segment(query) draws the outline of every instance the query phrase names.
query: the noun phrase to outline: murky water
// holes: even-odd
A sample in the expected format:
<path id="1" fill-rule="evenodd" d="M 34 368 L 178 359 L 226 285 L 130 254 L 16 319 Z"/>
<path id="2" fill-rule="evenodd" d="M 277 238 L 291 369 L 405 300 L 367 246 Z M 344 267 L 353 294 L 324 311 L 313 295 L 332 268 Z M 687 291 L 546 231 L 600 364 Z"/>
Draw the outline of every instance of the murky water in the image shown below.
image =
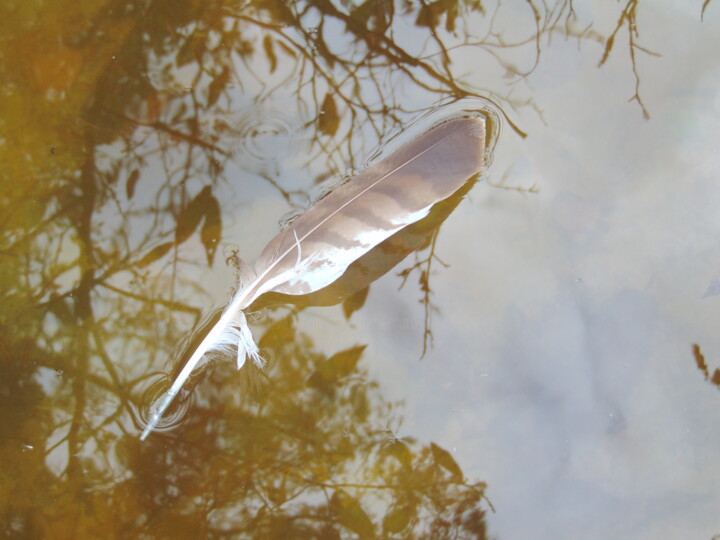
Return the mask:
<path id="1" fill-rule="evenodd" d="M 540 538 L 710 539 L 720 533 L 720 334 L 720 185 L 720 6 L 713 2 L 404 2 L 60 2 L 9 2 L 0 7 L 0 489 L 1 535 L 11 538 Z M 357 265 L 333 289 L 306 298 L 260 298 L 250 321 L 268 365 L 264 370 L 214 356 L 195 374 L 161 430 L 138 440 L 150 407 L 239 284 L 238 256 L 251 262 L 286 221 L 343 179 L 375 162 L 440 117 L 479 110 L 490 119 L 492 160 L 483 177 Z"/>

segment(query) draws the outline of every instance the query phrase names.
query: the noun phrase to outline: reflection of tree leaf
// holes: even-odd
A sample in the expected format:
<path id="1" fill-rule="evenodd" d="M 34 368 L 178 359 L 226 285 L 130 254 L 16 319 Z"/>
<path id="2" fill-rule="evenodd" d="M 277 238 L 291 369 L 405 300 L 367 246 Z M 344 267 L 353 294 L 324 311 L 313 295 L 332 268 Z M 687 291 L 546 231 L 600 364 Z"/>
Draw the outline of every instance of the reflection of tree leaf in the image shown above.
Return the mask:
<path id="1" fill-rule="evenodd" d="M 455 480 L 462 480 L 463 475 L 461 469 L 450 453 L 446 450 L 431 442 L 431 449 L 435 463 L 446 469 L 453 476 Z"/>
<path id="2" fill-rule="evenodd" d="M 321 108 L 318 123 L 318 128 L 321 133 L 331 136 L 335 134 L 339 126 L 339 118 L 336 104 L 332 95 L 329 92 L 324 99 Z"/>
<path id="3" fill-rule="evenodd" d="M 384 34 L 390 24 L 394 14 L 394 3 L 375 0 L 367 0 L 353 9 L 350 15 L 353 21 L 358 25 L 362 25 L 380 34 Z"/>
<path id="4" fill-rule="evenodd" d="M 384 451 L 387 455 L 391 456 L 398 460 L 406 469 L 410 469 L 412 465 L 412 454 L 408 446 L 402 440 L 396 439 L 385 446 Z"/>
<path id="5" fill-rule="evenodd" d="M 131 199 L 134 195 L 136 185 L 140 175 L 139 169 L 134 169 L 130 175 L 126 183 L 126 191 L 127 199 Z"/>
<path id="6" fill-rule="evenodd" d="M 451 32 L 451 33 L 455 31 L 455 21 L 458 16 L 458 5 L 457 1 L 455 2 L 451 2 L 446 12 L 446 31 Z"/>
<path id="7" fill-rule="evenodd" d="M 228 67 L 226 65 L 219 74 L 215 76 L 209 86 L 208 93 L 208 107 L 212 106 L 216 103 L 229 81 L 230 75 Z"/>
<path id="8" fill-rule="evenodd" d="M 268 499 L 275 505 L 279 505 L 287 500 L 287 496 L 285 488 L 284 482 L 277 486 L 271 485 L 266 487 L 265 493 Z"/>
<path id="9" fill-rule="evenodd" d="M 367 393 L 361 388 L 363 387 L 359 385 L 353 387 L 350 396 L 350 400 L 353 405 L 355 411 L 355 415 L 358 422 L 366 422 L 372 411 L 372 407 L 368 400 Z"/>
<path id="10" fill-rule="evenodd" d="M 67 303 L 65 298 L 56 293 L 52 293 L 51 298 L 47 305 L 50 312 L 54 314 L 58 321 L 64 324 L 68 324 L 74 320 L 74 316 L 70 307 Z"/>
<path id="11" fill-rule="evenodd" d="M 178 50 L 175 60 L 178 67 L 182 67 L 196 60 L 201 57 L 205 50 L 205 40 L 201 37 L 197 37 L 195 33 L 185 40 L 183 44 Z"/>
<path id="12" fill-rule="evenodd" d="M 704 374 L 706 381 L 709 377 L 709 372 L 707 364 L 704 356 L 701 351 L 700 346 L 696 344 L 693 344 L 693 354 L 695 358 L 698 369 Z"/>
<path id="13" fill-rule="evenodd" d="M 292 4 L 283 0 L 265 0 L 259 4 L 261 4 L 263 10 L 269 12 L 270 17 L 279 23 L 283 23 L 289 25 L 293 25 L 297 24 L 291 6 Z"/>
<path id="14" fill-rule="evenodd" d="M 356 292 L 349 296 L 343 301 L 342 306 L 344 314 L 347 320 L 349 320 L 354 312 L 362 308 L 364 305 L 368 296 L 369 290 L 369 286 Z"/>
<path id="15" fill-rule="evenodd" d="M 331 384 L 317 371 L 311 374 L 307 381 L 307 385 L 312 388 L 320 392 L 330 399 L 334 398 L 335 394 L 335 390 Z"/>
<path id="16" fill-rule="evenodd" d="M 392 508 L 388 514 L 383 518 L 383 528 L 386 533 L 394 534 L 402 532 L 406 527 L 415 513 L 415 508 L 409 504 L 402 504 Z"/>
<path id="17" fill-rule="evenodd" d="M 277 66 L 277 57 L 274 51 L 273 41 L 270 35 L 266 35 L 263 41 L 263 48 L 266 55 L 270 64 L 270 73 L 274 73 Z"/>
<path id="18" fill-rule="evenodd" d="M 205 214 L 205 207 L 211 197 L 211 186 L 205 186 L 201 192 L 181 211 L 177 219 L 177 223 L 175 239 L 176 244 L 181 244 L 190 237 L 197 228 Z"/>
<path id="19" fill-rule="evenodd" d="M 161 258 L 167 254 L 173 246 L 173 242 L 167 242 L 157 246 L 151 250 L 136 263 L 137 268 L 142 268 Z"/>
<path id="20" fill-rule="evenodd" d="M 435 2 L 429 3 L 423 3 L 418 13 L 415 23 L 418 26 L 433 29 L 437 26 L 440 18 L 443 13 L 448 13 L 448 17 L 450 17 L 448 12 L 457 0 L 436 0 Z"/>
<path id="21" fill-rule="evenodd" d="M 335 354 L 325 362 L 321 363 L 318 367 L 318 371 L 328 382 L 335 382 L 351 374 L 356 371 L 357 363 L 366 347 L 366 344 L 341 351 Z"/>
<path id="22" fill-rule="evenodd" d="M 331 398 L 335 396 L 335 390 L 334 385 L 344 378 L 356 371 L 357 363 L 366 346 L 363 345 L 354 347 L 337 353 L 327 360 L 319 364 L 316 370 L 308 379 L 307 384 Z"/>
<path id="23" fill-rule="evenodd" d="M 416 17 L 415 24 L 418 26 L 432 28 L 436 25 L 435 16 L 431 5 L 423 4 L 418 12 L 417 19 Z"/>
<path id="24" fill-rule="evenodd" d="M 273 323 L 266 331 L 261 338 L 258 344 L 260 348 L 269 348 L 267 349 L 280 348 L 285 343 L 292 342 L 295 338 L 295 331 L 293 317 L 287 316 Z"/>
<path id="25" fill-rule="evenodd" d="M 417 26 L 429 28 L 434 30 L 438 25 L 442 16 L 445 15 L 445 30 L 451 33 L 455 32 L 455 28 L 456 21 L 460 15 L 460 6 L 458 0 L 436 0 L 435 2 L 429 3 L 423 3 L 418 13 L 415 23 Z M 484 12 L 481 1 L 477 1 L 466 2 L 464 8 Z"/>
<path id="26" fill-rule="evenodd" d="M 699 345 L 697 344 L 693 344 L 692 350 L 698 369 L 703 373 L 705 380 L 710 382 L 716 386 L 720 387 L 720 369 L 715 369 L 711 378 L 710 373 L 707 363 Z"/>
<path id="27" fill-rule="evenodd" d="M 220 212 L 220 204 L 214 196 L 209 196 L 205 205 L 204 220 L 200 235 L 202 243 L 205 249 L 209 267 L 212 266 L 214 255 L 222 235 L 222 224 Z"/>
<path id="28" fill-rule="evenodd" d="M 598 65 L 598 66 L 602 66 L 606 61 L 612 49 L 614 42 L 614 34 L 610 36 L 606 42 L 604 51 L 601 59 Z"/>
<path id="29" fill-rule="evenodd" d="M 319 39 L 314 41 L 314 49 L 316 54 L 323 58 L 330 68 L 334 67 L 336 60 L 336 55 L 331 52 L 327 45 L 326 41 L 323 39 Z M 319 32 L 323 31 L 320 28 L 318 31 Z"/>
<path id="30" fill-rule="evenodd" d="M 183 120 L 187 116 L 188 107 L 185 102 L 180 102 L 177 106 L 176 110 L 171 119 L 171 123 L 177 123 Z"/>
<path id="31" fill-rule="evenodd" d="M 336 490 L 333 494 L 330 501 L 330 507 L 340 524 L 356 533 L 362 538 L 375 538 L 375 533 L 373 525 L 369 517 L 360 504 L 355 498 L 340 490 Z"/>

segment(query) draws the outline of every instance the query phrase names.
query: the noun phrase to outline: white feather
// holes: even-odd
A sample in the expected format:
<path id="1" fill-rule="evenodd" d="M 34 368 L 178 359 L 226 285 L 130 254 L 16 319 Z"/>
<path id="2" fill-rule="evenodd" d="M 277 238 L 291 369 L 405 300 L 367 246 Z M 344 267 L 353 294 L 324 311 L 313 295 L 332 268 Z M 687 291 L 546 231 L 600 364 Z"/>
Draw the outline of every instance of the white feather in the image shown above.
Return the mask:
<path id="1" fill-rule="evenodd" d="M 400 229 L 425 217 L 434 204 L 452 195 L 472 176 L 482 169 L 484 154 L 484 121 L 479 118 L 456 118 L 436 126 L 373 167 L 332 191 L 302 215 L 270 242 L 261 255 L 254 272 L 239 260 L 240 276 L 250 281 L 243 284 L 220 318 L 193 353 L 169 390 L 152 407 L 153 413 L 141 436 L 143 441 L 154 428 L 184 383 L 207 352 L 214 351 L 225 353 L 237 346 L 237 368 L 244 366 L 246 356 L 261 368 L 264 364 L 249 328 L 243 311 L 265 292 L 273 291 L 297 295 L 315 292 L 337 280 L 352 263 Z"/>

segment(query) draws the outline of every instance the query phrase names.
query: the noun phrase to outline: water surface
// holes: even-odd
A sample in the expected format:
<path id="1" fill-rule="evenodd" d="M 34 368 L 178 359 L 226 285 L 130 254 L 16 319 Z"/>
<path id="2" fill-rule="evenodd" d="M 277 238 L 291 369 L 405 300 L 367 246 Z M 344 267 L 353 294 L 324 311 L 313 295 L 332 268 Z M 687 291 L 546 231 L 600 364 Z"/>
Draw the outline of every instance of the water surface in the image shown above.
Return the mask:
<path id="1" fill-rule="evenodd" d="M 717 328 L 720 293 L 720 134 L 720 7 L 714 2 L 420 2 L 362 1 L 95 2 L 10 2 L 0 8 L 0 415 L 0 509 L 5 537 L 342 538 L 711 538 L 719 533 L 720 483 L 720 339 Z M 482 178 L 399 241 L 370 285 L 353 281 L 323 297 L 264 300 L 250 324 L 270 365 L 263 371 L 216 357 L 197 375 L 166 429 L 138 441 L 147 408 L 181 366 L 185 350 L 237 287 L 237 256 L 251 262 L 289 217 L 438 118 L 468 109 L 489 116 L 491 163 Z"/>

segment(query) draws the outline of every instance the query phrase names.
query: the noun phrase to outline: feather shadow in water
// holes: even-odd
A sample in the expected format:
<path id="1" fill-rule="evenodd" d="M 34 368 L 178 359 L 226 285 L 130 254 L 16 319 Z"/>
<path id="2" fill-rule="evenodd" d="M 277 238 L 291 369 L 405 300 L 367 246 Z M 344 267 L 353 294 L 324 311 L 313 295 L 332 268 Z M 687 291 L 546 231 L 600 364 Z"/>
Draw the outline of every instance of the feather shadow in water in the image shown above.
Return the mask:
<path id="1" fill-rule="evenodd" d="M 375 279 L 386 272 L 411 252 L 373 250 L 395 234 L 427 217 L 436 204 L 447 199 L 457 192 L 484 167 L 485 125 L 483 117 L 462 117 L 449 120 L 437 125 L 331 192 L 315 204 L 272 240 L 261 253 L 253 270 L 245 264 L 245 280 L 220 317 L 194 351 L 168 391 L 152 405 L 150 419 L 141 436 L 143 441 L 153 430 L 188 378 L 206 354 L 214 352 L 226 353 L 237 347 L 238 369 L 249 356 L 258 367 L 264 365 L 243 312 L 265 293 L 299 296 L 318 292 L 348 273 L 347 279 L 363 273 L 361 264 L 352 265 L 371 250 L 378 259 L 387 258 L 387 264 L 376 265 L 375 273 L 386 267 Z"/>

